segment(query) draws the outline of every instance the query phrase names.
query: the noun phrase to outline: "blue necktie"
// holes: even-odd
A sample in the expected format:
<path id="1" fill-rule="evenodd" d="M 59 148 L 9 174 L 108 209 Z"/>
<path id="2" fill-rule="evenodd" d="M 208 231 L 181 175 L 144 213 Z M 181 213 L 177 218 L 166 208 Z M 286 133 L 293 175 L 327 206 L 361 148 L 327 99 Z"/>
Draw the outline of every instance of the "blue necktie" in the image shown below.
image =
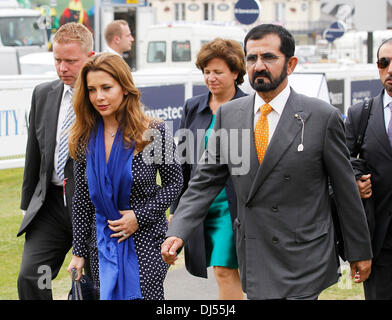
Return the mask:
<path id="1" fill-rule="evenodd" d="M 64 180 L 64 168 L 68 158 L 68 139 L 71 125 L 72 125 L 75 119 L 75 115 L 72 104 L 72 96 L 73 92 L 71 87 L 64 95 L 64 103 L 67 108 L 66 116 L 61 126 L 61 129 L 59 143 L 59 148 L 57 168 L 57 174 L 60 180 Z"/>

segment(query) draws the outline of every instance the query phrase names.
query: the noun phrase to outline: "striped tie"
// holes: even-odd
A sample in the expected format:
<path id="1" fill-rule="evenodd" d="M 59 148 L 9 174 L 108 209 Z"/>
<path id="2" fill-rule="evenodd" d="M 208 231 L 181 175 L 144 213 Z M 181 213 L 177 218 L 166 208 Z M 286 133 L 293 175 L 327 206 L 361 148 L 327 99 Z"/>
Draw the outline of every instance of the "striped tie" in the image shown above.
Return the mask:
<path id="1" fill-rule="evenodd" d="M 268 104 L 264 104 L 260 109 L 261 114 L 256 124 L 255 129 L 254 136 L 255 134 L 255 145 L 258 158 L 260 164 L 262 163 L 268 144 L 269 132 L 269 128 L 267 119 L 267 115 L 273 110 L 271 106 Z"/>
<path id="2" fill-rule="evenodd" d="M 75 114 L 73 109 L 72 100 L 72 96 L 73 92 L 71 87 L 65 94 L 64 99 L 64 103 L 67 107 L 67 111 L 66 116 L 62 124 L 61 129 L 59 143 L 58 163 L 57 170 L 57 174 L 60 180 L 64 180 L 64 168 L 68 158 L 68 140 L 70 129 L 70 127 L 73 123 L 75 119 Z"/>

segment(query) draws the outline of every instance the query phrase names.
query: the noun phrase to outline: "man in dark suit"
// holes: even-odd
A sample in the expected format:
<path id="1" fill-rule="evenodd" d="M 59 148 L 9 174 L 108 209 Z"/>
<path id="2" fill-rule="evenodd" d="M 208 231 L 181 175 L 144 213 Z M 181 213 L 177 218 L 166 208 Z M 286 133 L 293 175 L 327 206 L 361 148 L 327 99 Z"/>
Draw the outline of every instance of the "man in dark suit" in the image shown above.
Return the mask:
<path id="1" fill-rule="evenodd" d="M 283 27 L 267 24 L 254 27 L 247 35 L 244 42 L 247 70 L 250 82 L 256 93 L 224 104 L 218 110 L 213 134 L 209 139 L 215 139 L 216 145 L 209 144 L 204 156 L 203 164 L 199 164 L 187 190 L 182 197 L 169 227 L 167 238 L 162 246 L 162 258 L 171 265 L 176 259 L 176 252 L 190 236 L 194 227 L 204 219 L 204 213 L 230 176 L 237 195 L 236 242 L 242 285 L 249 299 L 316 299 L 323 290 L 337 281 L 339 262 L 336 252 L 328 186 L 329 179 L 334 189 L 345 242 L 345 254 L 351 265 L 352 274 L 356 282 L 363 282 L 370 274 L 372 253 L 369 233 L 363 208 L 349 159 L 349 153 L 345 144 L 344 124 L 338 110 L 325 102 L 296 93 L 288 84 L 288 77 L 294 70 L 298 59 L 294 57 L 295 45 L 292 35 Z M 242 155 L 242 163 L 238 164 L 238 155 Z M 236 131 L 241 137 L 235 136 Z"/>
<path id="2" fill-rule="evenodd" d="M 34 88 L 29 119 L 28 137 L 25 160 L 25 165 L 21 199 L 21 209 L 25 212 L 18 234 L 20 236 L 25 233 L 25 242 L 18 282 L 19 299 L 52 299 L 51 280 L 57 276 L 66 255 L 72 245 L 72 231 L 71 208 L 73 189 L 73 162 L 68 156 L 67 134 L 74 118 L 72 103 L 72 89 L 78 76 L 79 71 L 86 59 L 93 54 L 93 40 L 91 32 L 82 24 L 74 23 L 69 23 L 62 26 L 57 32 L 53 40 L 53 52 L 56 69 L 59 79 L 54 81 L 41 84 Z"/>
<path id="3" fill-rule="evenodd" d="M 374 212 L 375 228 L 372 242 L 374 258 L 373 259 L 372 272 L 368 280 L 364 282 L 365 299 L 392 299 L 392 225 L 391 221 L 392 209 L 392 123 L 391 119 L 392 105 L 392 67 L 391 63 L 392 55 L 392 38 L 383 42 L 377 52 L 379 74 L 384 90 L 373 99 L 372 106 L 359 156 L 366 161 L 369 172 L 358 179 L 357 183 L 360 194 L 363 199 L 372 198 L 375 208 Z M 349 108 L 346 123 L 346 134 L 347 146 L 355 157 L 355 146 L 358 134 L 358 130 L 363 104 L 359 103 Z"/>

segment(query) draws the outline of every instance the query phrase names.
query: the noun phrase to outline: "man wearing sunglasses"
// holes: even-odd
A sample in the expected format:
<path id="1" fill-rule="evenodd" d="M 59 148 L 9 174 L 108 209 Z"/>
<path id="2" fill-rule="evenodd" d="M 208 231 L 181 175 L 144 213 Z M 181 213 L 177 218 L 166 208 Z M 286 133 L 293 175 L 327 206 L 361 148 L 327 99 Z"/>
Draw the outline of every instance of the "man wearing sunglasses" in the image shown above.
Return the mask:
<path id="1" fill-rule="evenodd" d="M 364 283 L 365 299 L 392 299 L 392 225 L 391 221 L 392 213 L 392 123 L 391 119 L 392 105 L 392 38 L 384 41 L 380 46 L 377 53 L 377 65 L 381 81 L 384 88 L 378 96 L 374 97 L 362 145 L 360 149 L 360 158 L 366 161 L 369 172 L 358 179 L 357 184 L 362 199 L 372 199 L 374 204 L 375 228 L 372 240 L 373 254 L 374 255 L 371 275 Z M 359 103 L 349 108 L 346 123 L 346 140 L 352 156 L 354 157 L 356 140 L 358 135 L 357 131 L 364 103 Z"/>

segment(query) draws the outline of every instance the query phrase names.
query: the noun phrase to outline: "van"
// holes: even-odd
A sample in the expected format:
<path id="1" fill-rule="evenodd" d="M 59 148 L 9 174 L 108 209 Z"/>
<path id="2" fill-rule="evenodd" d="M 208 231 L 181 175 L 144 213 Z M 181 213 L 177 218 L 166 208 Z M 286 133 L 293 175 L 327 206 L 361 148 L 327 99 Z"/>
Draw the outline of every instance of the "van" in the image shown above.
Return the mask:
<path id="1" fill-rule="evenodd" d="M 238 40 L 242 46 L 246 33 L 241 27 L 233 26 L 203 25 L 193 24 L 171 24 L 169 25 L 154 25 L 149 27 L 146 32 L 146 36 L 142 43 L 142 52 L 139 70 L 163 68 L 167 69 L 178 68 L 195 68 L 196 57 L 202 45 L 218 37 L 226 39 Z"/>
<path id="2" fill-rule="evenodd" d="M 20 74 L 19 57 L 30 53 L 48 51 L 47 42 L 47 33 L 44 26 L 40 23 L 42 19 L 41 13 L 36 10 L 20 8 L 16 0 L 0 0 L 0 74 Z"/>

